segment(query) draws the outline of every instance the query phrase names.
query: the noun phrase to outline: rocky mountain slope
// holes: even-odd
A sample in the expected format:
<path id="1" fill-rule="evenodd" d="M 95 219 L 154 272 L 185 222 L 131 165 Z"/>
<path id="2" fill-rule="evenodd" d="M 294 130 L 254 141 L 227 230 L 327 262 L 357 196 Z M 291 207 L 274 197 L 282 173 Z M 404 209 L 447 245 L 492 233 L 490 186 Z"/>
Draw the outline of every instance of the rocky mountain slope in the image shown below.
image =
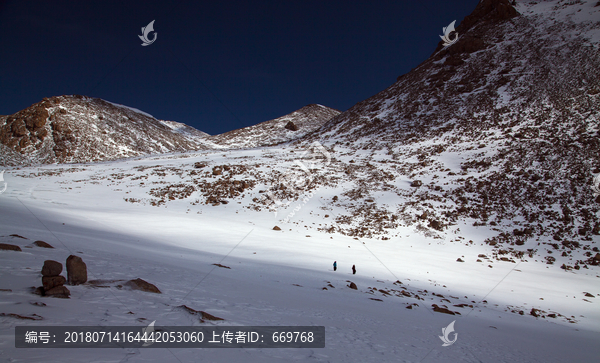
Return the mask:
<path id="1" fill-rule="evenodd" d="M 46 99 L 10 116 L 0 116 L 0 141 L 4 149 L 11 149 L 0 160 L 5 165 L 21 165 L 28 163 L 65 163 L 101 161 L 149 154 L 204 149 L 198 141 L 198 131 L 188 126 L 184 128 L 164 121 L 160 121 L 141 111 L 112 103 L 99 99 L 82 96 L 59 96 Z"/>
<path id="2" fill-rule="evenodd" d="M 82 96 L 60 96 L 48 98 L 10 116 L 0 116 L 0 165 L 11 166 L 33 164 L 88 162 L 112 160 L 149 154 L 211 149 L 238 149 L 272 145 L 290 141 L 299 138 L 320 127 L 331 118 L 339 114 L 339 111 L 320 105 L 309 105 L 282 117 L 252 126 L 218 135 L 211 136 L 188 125 L 179 122 L 159 120 L 148 114 L 136 109 L 99 99 Z"/>
<path id="3" fill-rule="evenodd" d="M 311 104 L 284 116 L 252 126 L 227 132 L 223 134 L 212 136 L 205 140 L 209 142 L 207 145 L 217 148 L 227 148 L 232 149 L 248 148 L 266 146 L 279 144 L 303 137 L 310 132 L 317 130 L 330 119 L 340 114 L 337 110 L 320 105 L 315 104 Z"/>
<path id="4" fill-rule="evenodd" d="M 343 208 L 334 223 L 323 228 L 357 236 L 386 236 L 399 225 L 411 225 L 432 236 L 449 233 L 461 222 L 492 234 L 485 242 L 497 247 L 497 256 L 523 258 L 539 252 L 544 262 L 551 263 L 563 256 L 566 270 L 594 262 L 600 230 L 598 216 L 600 199 L 593 194 L 593 173 L 600 173 L 600 52 L 600 7 L 596 1 L 522 1 L 484 0 L 457 26 L 458 42 L 447 47 L 440 44 L 430 58 L 385 90 L 332 119 L 321 129 L 307 136 L 298 146 L 317 141 L 324 145 L 332 156 L 331 164 L 321 169 L 319 178 L 312 178 L 322 187 L 343 187 L 343 193 L 327 203 L 326 209 Z M 271 189 L 281 199 L 294 198 L 298 193 L 277 185 Z M 389 201 L 399 197 L 397 204 Z"/>

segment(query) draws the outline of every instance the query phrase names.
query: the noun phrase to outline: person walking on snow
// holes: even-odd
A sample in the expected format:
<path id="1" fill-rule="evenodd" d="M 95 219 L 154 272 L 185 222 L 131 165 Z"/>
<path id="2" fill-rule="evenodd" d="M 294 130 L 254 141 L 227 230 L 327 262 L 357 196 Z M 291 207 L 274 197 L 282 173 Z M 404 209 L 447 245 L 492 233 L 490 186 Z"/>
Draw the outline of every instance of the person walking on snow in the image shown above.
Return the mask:
<path id="1" fill-rule="evenodd" d="M 334 271 L 338 270 L 337 269 L 337 263 L 338 262 L 334 261 L 333 266 Z"/>
<path id="2" fill-rule="evenodd" d="M 354 264 L 352 267 L 353 275 L 356 274 L 356 269 Z"/>

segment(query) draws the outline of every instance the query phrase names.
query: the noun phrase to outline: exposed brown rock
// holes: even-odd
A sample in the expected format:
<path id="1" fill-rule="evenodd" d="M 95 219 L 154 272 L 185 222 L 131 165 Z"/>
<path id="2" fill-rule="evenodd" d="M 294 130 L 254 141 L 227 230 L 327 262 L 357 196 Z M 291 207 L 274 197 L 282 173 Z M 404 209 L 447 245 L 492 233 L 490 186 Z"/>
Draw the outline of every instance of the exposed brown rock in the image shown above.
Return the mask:
<path id="1" fill-rule="evenodd" d="M 291 121 L 290 121 L 285 125 L 285 129 L 287 129 L 293 131 L 298 131 L 299 128 Z"/>
<path id="2" fill-rule="evenodd" d="M 85 283 L 87 280 L 87 267 L 80 257 L 74 255 L 70 255 L 66 261 L 66 265 L 68 281 L 69 285 L 77 285 Z"/>
<path id="3" fill-rule="evenodd" d="M 357 286 L 354 282 L 350 282 L 349 286 L 348 284 L 347 286 L 352 289 L 357 290 Z"/>
<path id="4" fill-rule="evenodd" d="M 448 309 L 444 307 L 441 307 L 436 304 L 432 304 L 433 310 L 435 312 L 443 313 L 451 315 L 460 315 L 460 313 L 451 311 Z"/>
<path id="5" fill-rule="evenodd" d="M 46 260 L 41 271 L 42 275 L 45 276 L 57 276 L 61 273 L 63 268 L 62 264 L 56 261 L 52 260 Z"/>
<path id="6" fill-rule="evenodd" d="M 43 241 L 39 240 L 37 242 L 36 240 L 33 244 L 39 247 L 46 248 L 54 248 L 54 247 L 47 243 Z"/>
<path id="7" fill-rule="evenodd" d="M 10 244 L 0 243 L 0 250 L 17 251 L 22 251 L 22 249 L 18 246 Z"/>
<path id="8" fill-rule="evenodd" d="M 17 319 L 26 320 L 43 320 L 43 317 L 40 316 L 36 314 L 32 314 L 29 316 L 22 315 L 13 313 L 0 313 L 0 316 L 5 317 L 12 317 Z"/>
<path id="9" fill-rule="evenodd" d="M 43 286 L 45 291 L 51 290 L 55 287 L 61 286 L 65 284 L 66 280 L 63 276 L 43 276 L 42 279 Z"/>
<path id="10" fill-rule="evenodd" d="M 215 264 L 212 264 L 215 266 L 227 269 L 231 269 L 230 267 L 223 265 L 219 263 Z"/>
<path id="11" fill-rule="evenodd" d="M 136 278 L 138 279 L 127 281 L 124 285 L 129 287 L 134 290 L 138 290 L 147 292 L 156 293 L 160 294 L 161 292 L 156 286 L 140 278 Z"/>
<path id="12" fill-rule="evenodd" d="M 200 317 L 200 321 L 203 322 L 206 320 L 216 321 L 225 320 L 225 319 L 220 318 L 208 313 L 201 311 L 196 310 L 185 305 L 182 305 L 177 307 L 187 312 L 192 315 L 196 315 Z"/>
<path id="13" fill-rule="evenodd" d="M 206 320 L 217 321 L 222 320 L 226 320 L 222 318 L 220 318 L 210 314 L 203 311 L 200 311 L 201 315 L 202 313 L 202 318 Z"/>
<path id="14" fill-rule="evenodd" d="M 60 298 L 69 298 L 70 294 L 70 292 L 68 288 L 64 286 L 57 286 L 49 290 L 45 290 L 44 292 L 44 296 L 48 296 Z"/>

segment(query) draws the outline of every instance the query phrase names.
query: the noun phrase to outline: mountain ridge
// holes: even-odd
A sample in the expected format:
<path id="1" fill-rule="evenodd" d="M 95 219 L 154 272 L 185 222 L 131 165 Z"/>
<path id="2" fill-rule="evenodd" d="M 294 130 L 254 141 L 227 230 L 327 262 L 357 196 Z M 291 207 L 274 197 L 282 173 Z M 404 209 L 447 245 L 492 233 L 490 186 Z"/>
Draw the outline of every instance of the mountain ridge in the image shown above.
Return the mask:
<path id="1" fill-rule="evenodd" d="M 34 164 L 95 162 L 153 154 L 213 149 L 243 148 L 272 145 L 294 140 L 319 127 L 330 118 L 336 115 L 340 112 L 321 105 L 308 105 L 287 115 L 255 125 L 217 135 L 210 135 L 180 122 L 160 120 L 145 112 L 134 108 L 100 99 L 76 95 L 72 96 L 67 95 L 47 98 L 12 115 L 0 116 L 0 143 L 3 151 L 0 155 L 0 164 L 7 166 L 14 166 Z M 290 122 L 295 125 L 295 131 L 284 128 Z"/>

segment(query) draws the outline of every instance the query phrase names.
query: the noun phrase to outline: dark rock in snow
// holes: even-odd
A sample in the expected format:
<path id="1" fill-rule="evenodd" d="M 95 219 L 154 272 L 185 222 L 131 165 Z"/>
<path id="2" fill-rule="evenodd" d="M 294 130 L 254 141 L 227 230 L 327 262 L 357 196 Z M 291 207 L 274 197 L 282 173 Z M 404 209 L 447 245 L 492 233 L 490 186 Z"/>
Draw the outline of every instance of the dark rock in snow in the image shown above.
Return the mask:
<path id="1" fill-rule="evenodd" d="M 9 244 L 1 243 L 0 244 L 0 250 L 20 251 L 22 251 L 22 249 L 18 246 Z"/>
<path id="2" fill-rule="evenodd" d="M 80 257 L 74 255 L 70 255 L 66 260 L 66 264 L 68 280 L 69 285 L 77 285 L 85 283 L 87 280 L 87 267 Z"/>
<path id="3" fill-rule="evenodd" d="M 136 279 L 127 281 L 124 285 L 129 287 L 134 290 L 138 290 L 148 292 L 156 293 L 160 294 L 161 292 L 156 286 L 140 278 Z"/>
<path id="4" fill-rule="evenodd" d="M 36 240 L 33 244 L 39 247 L 46 248 L 55 248 L 46 242 L 39 240 L 37 242 Z"/>
<path id="5" fill-rule="evenodd" d="M 56 261 L 52 260 L 46 260 L 41 271 L 42 275 L 45 276 L 57 276 L 61 273 L 63 268 L 62 264 Z"/>
<path id="6" fill-rule="evenodd" d="M 291 121 L 289 121 L 285 126 L 286 129 L 293 131 L 298 131 L 298 127 Z"/>
<path id="7" fill-rule="evenodd" d="M 48 296 L 60 298 L 69 298 L 70 294 L 70 292 L 68 288 L 64 286 L 57 286 L 49 290 L 45 290 L 45 296 Z"/>
<path id="8" fill-rule="evenodd" d="M 44 290 L 47 291 L 52 289 L 55 287 L 62 286 L 64 285 L 66 281 L 65 277 L 61 276 L 46 276 L 42 277 L 42 282 Z"/>

